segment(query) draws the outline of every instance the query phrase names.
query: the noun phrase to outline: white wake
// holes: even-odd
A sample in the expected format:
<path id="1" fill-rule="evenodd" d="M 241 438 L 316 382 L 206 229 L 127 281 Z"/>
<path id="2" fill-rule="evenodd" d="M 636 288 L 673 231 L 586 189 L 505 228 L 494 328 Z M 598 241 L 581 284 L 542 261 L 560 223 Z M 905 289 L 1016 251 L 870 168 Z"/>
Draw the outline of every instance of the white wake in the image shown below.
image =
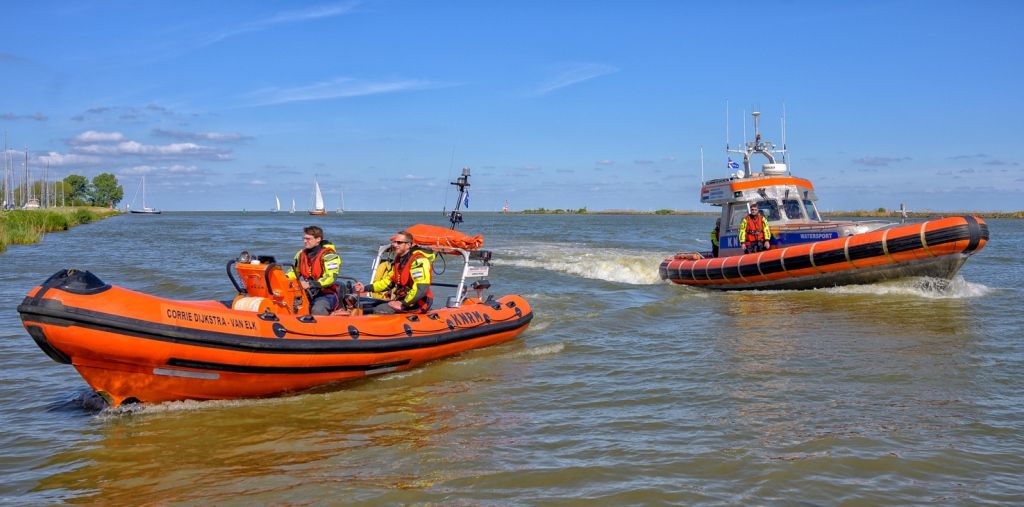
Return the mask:
<path id="1" fill-rule="evenodd" d="M 656 284 L 661 282 L 658 272 L 659 265 L 665 257 L 664 253 L 614 248 L 597 248 L 580 244 L 558 243 L 535 243 L 504 251 L 495 259 L 495 264 L 557 271 L 586 278 L 639 285 Z"/>

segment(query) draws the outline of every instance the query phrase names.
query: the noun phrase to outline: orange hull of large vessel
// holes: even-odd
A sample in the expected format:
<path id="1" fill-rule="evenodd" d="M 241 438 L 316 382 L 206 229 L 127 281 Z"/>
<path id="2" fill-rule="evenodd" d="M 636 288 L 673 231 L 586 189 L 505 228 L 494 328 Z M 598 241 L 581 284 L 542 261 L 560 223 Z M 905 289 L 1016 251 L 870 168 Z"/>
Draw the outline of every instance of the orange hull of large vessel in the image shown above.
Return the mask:
<path id="1" fill-rule="evenodd" d="M 444 308 L 422 315 L 309 316 L 295 314 L 269 300 L 250 311 L 233 310 L 229 302 L 170 300 L 105 284 L 89 272 L 62 270 L 30 292 L 18 309 L 26 329 L 43 351 L 56 361 L 74 366 L 84 379 L 114 407 L 126 401 L 153 402 L 192 399 L 198 400 L 272 396 L 386 372 L 404 370 L 433 360 L 511 340 L 527 328 L 534 314 L 525 299 L 512 295 L 486 301 L 467 297 L 459 308 Z"/>
<path id="2" fill-rule="evenodd" d="M 953 277 L 969 256 L 982 249 L 988 242 L 988 227 L 982 219 L 972 216 L 960 216 L 895 227 L 813 243 L 807 243 L 756 253 L 715 258 L 696 258 L 692 255 L 679 255 L 663 260 L 659 270 L 660 277 L 673 283 L 725 290 L 764 289 L 807 289 L 859 283 L 869 283 L 911 276 L 929 276 L 948 279 Z"/>

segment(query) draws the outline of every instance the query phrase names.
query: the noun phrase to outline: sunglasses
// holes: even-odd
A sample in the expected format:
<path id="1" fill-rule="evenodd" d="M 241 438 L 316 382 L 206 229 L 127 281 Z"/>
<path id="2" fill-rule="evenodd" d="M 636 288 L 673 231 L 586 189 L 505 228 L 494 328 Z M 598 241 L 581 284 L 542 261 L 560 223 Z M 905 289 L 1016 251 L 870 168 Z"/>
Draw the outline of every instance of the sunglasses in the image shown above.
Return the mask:
<path id="1" fill-rule="evenodd" d="M 406 241 L 399 241 L 391 240 L 390 243 L 393 244 L 409 244 L 412 242 Z"/>

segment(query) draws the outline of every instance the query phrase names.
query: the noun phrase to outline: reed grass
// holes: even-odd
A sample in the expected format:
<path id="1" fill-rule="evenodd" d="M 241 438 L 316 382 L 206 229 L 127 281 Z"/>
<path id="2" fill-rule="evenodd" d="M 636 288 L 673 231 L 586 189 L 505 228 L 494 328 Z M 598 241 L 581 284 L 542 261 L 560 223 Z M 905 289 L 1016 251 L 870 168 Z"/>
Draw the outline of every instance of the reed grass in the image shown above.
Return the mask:
<path id="1" fill-rule="evenodd" d="M 120 213 L 104 208 L 64 208 L 62 209 L 34 210 L 16 210 L 0 212 L 0 252 L 6 251 L 8 245 L 15 244 L 32 244 L 40 241 L 45 233 L 63 231 L 80 224 L 87 223 Z"/>

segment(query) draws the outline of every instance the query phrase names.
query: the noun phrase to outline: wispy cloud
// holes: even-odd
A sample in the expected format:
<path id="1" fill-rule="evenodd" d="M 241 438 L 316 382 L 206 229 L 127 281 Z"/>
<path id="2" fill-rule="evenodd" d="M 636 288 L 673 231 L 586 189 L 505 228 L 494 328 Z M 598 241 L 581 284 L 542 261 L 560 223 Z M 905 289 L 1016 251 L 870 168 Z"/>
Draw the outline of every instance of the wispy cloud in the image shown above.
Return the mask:
<path id="1" fill-rule="evenodd" d="M 267 18 L 242 24 L 213 35 L 199 42 L 199 47 L 211 45 L 231 37 L 247 33 L 265 30 L 276 25 L 281 25 L 337 16 L 345 14 L 352 10 L 359 2 L 354 1 L 348 2 L 320 5 L 301 10 L 283 11 L 275 14 Z"/>
<path id="2" fill-rule="evenodd" d="M 599 165 L 610 166 L 615 164 L 616 163 L 612 160 L 606 159 L 602 160 L 599 160 L 595 162 L 595 163 Z"/>
<path id="3" fill-rule="evenodd" d="M 159 175 L 163 177 L 188 176 L 203 174 L 206 172 L 194 165 L 186 165 L 176 164 L 165 166 L 156 166 L 144 164 L 126 168 L 118 171 L 119 175 L 130 176 L 150 174 Z"/>
<path id="4" fill-rule="evenodd" d="M 180 140 L 195 141 L 226 142 L 226 143 L 235 142 L 239 142 L 251 139 L 253 137 L 234 132 L 196 132 L 178 131 L 159 129 L 153 129 L 152 135 L 158 137 L 166 137 Z"/>
<path id="5" fill-rule="evenodd" d="M 70 117 L 74 121 L 84 121 L 89 117 L 102 116 L 108 118 L 115 115 L 118 120 L 129 121 L 143 120 L 153 116 L 160 117 L 174 117 L 186 115 L 188 114 L 177 113 L 165 107 L 154 104 L 149 104 L 143 107 L 125 106 L 102 106 L 90 108 L 80 114 Z"/>
<path id="6" fill-rule="evenodd" d="M 546 95 L 556 90 L 581 83 L 602 76 L 617 72 L 618 68 L 610 65 L 602 64 L 587 63 L 585 64 L 573 64 L 566 67 L 561 70 L 552 78 L 541 85 L 535 92 L 536 95 Z"/>
<path id="7" fill-rule="evenodd" d="M 391 93 L 439 87 L 439 84 L 421 80 L 403 80 L 376 82 L 362 81 L 354 78 L 344 77 L 339 77 L 328 81 L 290 88 L 280 88 L 274 87 L 258 90 L 250 93 L 245 96 L 255 106 L 270 105 L 304 101 L 325 100 Z"/>
<path id="8" fill-rule="evenodd" d="M 1006 161 L 993 159 L 988 161 L 984 162 L 985 165 L 998 166 L 1016 166 L 1020 164 L 1017 162 L 1008 162 Z"/>
<path id="9" fill-rule="evenodd" d="M 883 157 L 869 156 L 867 157 L 863 157 L 853 160 L 853 163 L 866 166 L 879 167 L 886 167 L 892 164 L 911 160 L 911 157 Z"/>
<path id="10" fill-rule="evenodd" d="M 229 151 L 200 145 L 193 143 L 174 143 L 166 145 L 149 145 L 133 141 L 124 141 L 114 144 L 92 144 L 77 146 L 73 149 L 81 154 L 96 156 L 110 156 L 114 157 L 129 156 L 176 159 L 193 158 L 222 161 L 232 159 Z"/>
<path id="11" fill-rule="evenodd" d="M 0 113 L 0 120 L 22 120 L 45 121 L 49 120 L 47 116 L 37 112 L 37 113 L 29 115 L 21 115 L 10 113 Z"/>
<path id="12" fill-rule="evenodd" d="M 50 151 L 46 155 L 42 155 L 37 158 L 40 163 L 56 167 L 63 166 L 84 166 L 99 165 L 103 160 L 99 157 L 90 155 L 66 154 Z"/>

